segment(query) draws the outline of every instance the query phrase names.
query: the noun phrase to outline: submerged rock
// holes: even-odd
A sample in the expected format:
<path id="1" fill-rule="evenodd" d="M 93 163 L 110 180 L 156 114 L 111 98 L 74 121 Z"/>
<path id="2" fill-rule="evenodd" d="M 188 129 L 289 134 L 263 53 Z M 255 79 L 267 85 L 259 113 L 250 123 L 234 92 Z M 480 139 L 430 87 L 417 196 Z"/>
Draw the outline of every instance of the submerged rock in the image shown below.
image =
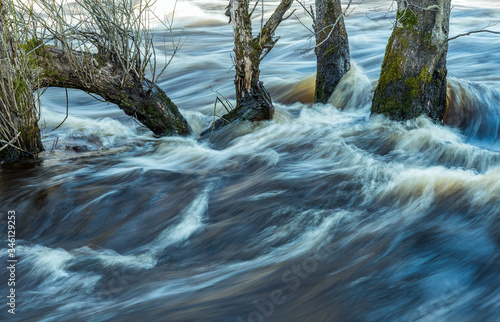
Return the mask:
<path id="1" fill-rule="evenodd" d="M 87 146 L 81 145 L 80 145 L 66 145 L 66 150 L 70 151 L 79 152 L 87 152 L 92 150 Z"/>

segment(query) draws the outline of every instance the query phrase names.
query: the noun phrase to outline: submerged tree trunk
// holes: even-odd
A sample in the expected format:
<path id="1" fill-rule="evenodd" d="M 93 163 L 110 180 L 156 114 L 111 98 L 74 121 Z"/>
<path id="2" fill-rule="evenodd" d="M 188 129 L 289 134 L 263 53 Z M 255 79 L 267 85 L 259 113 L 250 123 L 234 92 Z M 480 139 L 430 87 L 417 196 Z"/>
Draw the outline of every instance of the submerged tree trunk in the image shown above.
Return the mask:
<path id="1" fill-rule="evenodd" d="M 273 39 L 276 29 L 284 18 L 286 12 L 291 6 L 294 0 L 282 0 L 272 15 L 262 27 L 259 34 L 254 38 L 252 34 L 252 26 L 251 17 L 252 13 L 249 9 L 249 0 L 230 0 L 228 8 L 228 13 L 233 26 L 234 38 L 235 66 L 236 70 L 235 81 L 236 99 L 237 103 L 236 108 L 215 122 L 214 128 L 219 128 L 236 120 L 260 121 L 272 119 L 274 112 L 274 108 L 271 97 L 259 79 L 260 73 L 260 63 L 265 56 L 269 53 L 279 39 Z M 210 131 L 212 127 L 203 132 L 202 135 Z"/>
<path id="2" fill-rule="evenodd" d="M 446 77 L 447 73 L 446 64 L 446 58 L 448 47 L 448 41 L 450 10 L 450 0 L 398 0 L 398 7 L 397 20 L 391 37 L 388 43 L 379 81 L 375 91 L 371 109 L 372 113 L 381 113 L 397 120 L 409 119 L 423 115 L 428 115 L 436 121 L 440 121 L 445 113 L 446 101 Z"/>
<path id="3" fill-rule="evenodd" d="M 0 6 L 0 118 L 0 163 L 21 161 L 25 157 L 29 157 L 35 155 L 43 150 L 40 131 L 38 124 L 39 115 L 28 78 L 28 67 L 26 63 L 24 55 L 17 51 L 17 39 L 12 35 L 13 31 L 6 22 L 6 5 L 1 1 Z"/>
<path id="4" fill-rule="evenodd" d="M 314 29 L 316 37 L 316 46 L 315 51 L 317 59 L 317 65 L 316 84 L 314 101 L 326 104 L 340 80 L 350 69 L 350 56 L 348 38 L 345 26 L 340 0 L 316 0 L 316 13 Z"/>
<path id="5" fill-rule="evenodd" d="M 43 45 L 33 53 L 33 79 L 40 79 L 41 87 L 59 87 L 79 89 L 100 96 L 108 102 L 115 104 L 128 115 L 135 118 L 158 136 L 171 135 L 187 135 L 191 132 L 188 123 L 180 113 L 177 107 L 159 87 L 155 85 L 151 90 L 146 90 L 151 85 L 146 79 L 143 84 L 131 75 L 127 81 L 123 82 L 124 70 L 108 62 L 99 64 L 98 60 L 91 58 L 85 71 L 88 76 L 85 80 L 74 66 L 68 63 L 62 50 Z M 88 54 L 74 51 L 71 55 L 82 59 L 89 59 Z"/>

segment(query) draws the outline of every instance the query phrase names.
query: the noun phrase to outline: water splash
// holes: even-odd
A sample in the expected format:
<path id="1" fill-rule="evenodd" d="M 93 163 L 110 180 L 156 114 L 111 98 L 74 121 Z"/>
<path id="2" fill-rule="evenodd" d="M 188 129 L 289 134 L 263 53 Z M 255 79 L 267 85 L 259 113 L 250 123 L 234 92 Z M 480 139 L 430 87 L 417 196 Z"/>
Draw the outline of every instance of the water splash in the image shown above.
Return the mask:
<path id="1" fill-rule="evenodd" d="M 464 133 L 469 137 L 489 142 L 496 147 L 498 146 L 497 142 L 500 134 L 500 88 L 466 81 L 452 78 L 448 79 L 448 90 L 447 97 L 448 107 L 444 119 L 447 124 L 464 129 Z"/>

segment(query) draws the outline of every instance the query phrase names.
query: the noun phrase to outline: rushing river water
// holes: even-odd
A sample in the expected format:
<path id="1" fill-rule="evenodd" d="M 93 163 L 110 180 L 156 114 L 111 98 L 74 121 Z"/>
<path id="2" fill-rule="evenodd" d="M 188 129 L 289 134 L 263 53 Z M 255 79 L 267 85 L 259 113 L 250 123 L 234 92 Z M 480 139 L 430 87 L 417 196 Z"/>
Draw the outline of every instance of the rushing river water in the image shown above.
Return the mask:
<path id="1" fill-rule="evenodd" d="M 457 121 L 457 127 L 438 126 L 425 117 L 402 123 L 369 114 L 371 97 L 379 72 L 395 13 L 387 13 L 391 1 L 363 1 L 346 20 L 354 66 L 328 105 L 310 105 L 314 84 L 315 59 L 312 52 L 303 52 L 312 45 L 309 32 L 292 17 L 278 28 L 281 39 L 262 64 L 262 79 L 277 103 L 274 121 L 230 126 L 212 136 L 211 142 L 198 140 L 199 133 L 211 124 L 216 91 L 233 99 L 232 30 L 223 14 L 227 1 L 179 1 L 175 20 L 175 38 L 184 43 L 160 83 L 192 125 L 194 136 L 157 138 L 124 115 L 117 107 L 96 101 L 82 92 L 69 91 L 69 117 L 59 129 L 50 131 L 64 119 L 66 107 L 64 90 L 50 89 L 43 96 L 41 125 L 46 149 L 40 164 L 4 165 L 0 168 L 0 211 L 15 210 L 17 214 L 16 316 L 11 315 L 2 303 L 0 320 L 39 321 L 498 321 L 500 314 L 500 36 L 484 33 L 452 40 L 449 52 L 449 98 L 467 118 Z M 453 1 L 450 36 L 484 27 L 500 18 L 500 1 Z M 0 270 L 1 297 L 6 301 L 8 270 Z M 157 10 L 167 12 L 173 3 L 165 0 Z M 169 48 L 159 31 L 157 48 Z M 7 259 L 7 240 L 2 237 L 1 254 Z M 304 24 L 311 25 L 300 9 L 296 12 Z M 5 215 L 1 220 L 2 234 L 7 234 Z M 265 2 L 268 12 L 276 2 Z"/>

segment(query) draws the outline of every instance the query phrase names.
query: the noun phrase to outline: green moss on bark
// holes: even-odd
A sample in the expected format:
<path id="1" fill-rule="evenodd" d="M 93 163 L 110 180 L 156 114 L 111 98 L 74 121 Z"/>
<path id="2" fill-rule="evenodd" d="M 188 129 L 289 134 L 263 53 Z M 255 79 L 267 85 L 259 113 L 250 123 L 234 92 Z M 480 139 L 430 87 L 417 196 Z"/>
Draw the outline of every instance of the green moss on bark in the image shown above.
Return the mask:
<path id="1" fill-rule="evenodd" d="M 43 52 L 43 43 L 42 41 L 38 39 L 32 38 L 27 42 L 23 44 L 20 45 L 20 48 L 26 53 L 24 54 L 33 53 L 41 55 Z"/>
<path id="2" fill-rule="evenodd" d="M 397 22 L 388 43 L 379 81 L 373 97 L 372 108 L 372 113 L 381 113 L 397 120 L 413 118 L 423 114 L 431 116 L 434 120 L 439 120 L 442 116 L 443 104 L 443 96 L 446 80 L 446 46 L 435 42 L 434 31 L 438 20 L 436 16 L 438 12 L 430 10 L 423 10 L 416 6 L 413 7 L 402 1 L 398 3 L 400 7 L 397 14 Z"/>
<path id="3" fill-rule="evenodd" d="M 408 40 L 403 37 L 400 37 L 402 30 L 398 29 L 393 32 L 390 38 L 387 46 L 377 90 L 380 93 L 386 93 L 391 83 L 400 81 L 402 78 L 403 66 L 406 62 L 405 50 L 407 49 L 409 44 Z M 376 95 L 374 98 L 374 105 L 378 107 L 377 113 L 380 113 L 388 115 L 394 115 L 399 114 L 398 110 L 400 109 L 400 97 L 387 95 Z M 404 39 L 396 44 L 394 42 L 396 37 Z"/>
<path id="4" fill-rule="evenodd" d="M 410 28 L 416 26 L 418 23 L 418 16 L 411 10 L 407 8 L 408 9 L 398 11 L 397 14 L 397 20 L 406 28 Z"/>

